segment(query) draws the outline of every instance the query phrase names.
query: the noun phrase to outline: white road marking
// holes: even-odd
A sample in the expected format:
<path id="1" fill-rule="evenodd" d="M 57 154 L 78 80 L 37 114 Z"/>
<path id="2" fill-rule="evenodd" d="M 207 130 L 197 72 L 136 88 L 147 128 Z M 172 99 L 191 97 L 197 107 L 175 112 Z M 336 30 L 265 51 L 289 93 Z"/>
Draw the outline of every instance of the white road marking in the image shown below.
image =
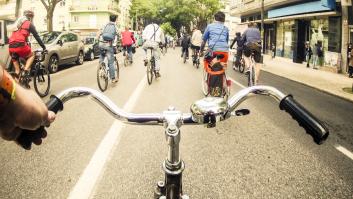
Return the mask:
<path id="1" fill-rule="evenodd" d="M 334 147 L 336 148 L 336 149 L 348 157 L 353 160 L 353 153 L 348 150 L 342 146 L 338 145 Z"/>
<path id="2" fill-rule="evenodd" d="M 336 145 L 335 148 L 342 153 L 348 157 L 353 160 L 353 153 L 342 146 L 338 145 Z M 239 86 L 243 88 L 245 88 L 247 87 L 243 85 L 233 79 L 228 77 L 232 82 Z"/>
<path id="3" fill-rule="evenodd" d="M 118 121 L 115 121 L 112 125 L 107 133 L 99 145 L 91 159 L 89 163 L 83 172 L 75 186 L 71 191 L 68 199 L 88 199 L 92 194 L 96 184 L 100 177 L 103 173 L 105 164 L 111 157 L 112 149 L 118 145 L 120 140 L 120 134 L 125 124 Z M 128 112 L 132 110 L 136 103 L 142 91 L 146 84 L 146 76 L 144 76 L 124 106 L 123 109 Z"/>
<path id="4" fill-rule="evenodd" d="M 229 77 L 226 77 L 229 79 L 234 83 L 240 87 L 242 88 L 246 88 L 246 86 L 245 86 L 240 83 Z"/>

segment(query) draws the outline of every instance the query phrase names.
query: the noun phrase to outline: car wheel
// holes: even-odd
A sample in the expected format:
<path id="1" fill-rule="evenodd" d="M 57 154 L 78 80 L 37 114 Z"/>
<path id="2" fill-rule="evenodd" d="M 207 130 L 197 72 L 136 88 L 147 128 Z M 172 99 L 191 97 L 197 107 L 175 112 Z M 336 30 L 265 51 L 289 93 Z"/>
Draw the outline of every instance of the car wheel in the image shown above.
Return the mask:
<path id="1" fill-rule="evenodd" d="M 76 64 L 81 65 L 82 65 L 84 60 L 84 56 L 82 51 L 80 51 L 77 59 Z"/>
<path id="2" fill-rule="evenodd" d="M 90 52 L 90 61 L 94 60 L 95 56 L 93 50 Z"/>
<path id="3" fill-rule="evenodd" d="M 50 73 L 55 73 L 57 72 L 59 68 L 58 61 L 58 57 L 56 55 L 52 55 L 49 60 L 49 65 L 48 67 L 50 71 Z"/>

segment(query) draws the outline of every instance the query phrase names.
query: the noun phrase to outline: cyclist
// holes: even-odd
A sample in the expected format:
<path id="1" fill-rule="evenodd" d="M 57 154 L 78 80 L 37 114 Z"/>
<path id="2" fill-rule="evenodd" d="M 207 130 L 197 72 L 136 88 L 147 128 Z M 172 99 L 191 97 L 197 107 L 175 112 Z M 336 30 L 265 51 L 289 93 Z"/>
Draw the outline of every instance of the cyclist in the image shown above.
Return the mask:
<path id="1" fill-rule="evenodd" d="M 185 32 L 183 35 L 182 39 L 181 37 L 181 42 L 182 52 L 181 56 L 182 58 L 185 52 L 186 54 L 186 59 L 189 59 L 189 48 L 191 43 L 190 36 Z"/>
<path id="2" fill-rule="evenodd" d="M 204 66 L 206 71 L 211 78 L 209 88 L 210 86 L 210 94 L 213 96 L 220 96 L 222 92 L 223 86 L 223 79 L 226 67 L 227 67 L 229 47 L 228 45 L 229 37 L 229 29 L 224 25 L 225 19 L 225 13 L 218 11 L 214 16 L 215 22 L 207 26 L 203 35 L 203 41 L 201 45 L 201 51 L 203 55 L 203 50 L 205 46 L 206 42 L 208 42 L 209 51 L 205 55 L 204 62 Z"/>
<path id="3" fill-rule="evenodd" d="M 144 28 L 142 35 L 143 39 L 146 42 L 143 44 L 143 48 L 145 52 L 145 61 L 144 59 L 145 64 L 145 66 L 148 61 L 147 52 L 148 47 L 149 48 L 153 48 L 153 55 L 155 58 L 155 64 L 156 76 L 160 77 L 160 67 L 159 63 L 160 55 L 158 51 L 159 45 L 159 44 L 163 44 L 165 41 L 164 34 L 160 27 L 160 26 L 155 23 L 151 23 Z"/>
<path id="4" fill-rule="evenodd" d="M 23 14 L 24 16 L 18 19 L 16 23 L 16 30 L 14 31 L 9 39 L 9 54 L 11 55 L 13 64 L 15 68 L 15 76 L 17 79 L 19 74 L 20 68 L 18 58 L 22 58 L 26 59 L 25 69 L 25 74 L 28 75 L 32 65 L 35 58 L 35 54 L 31 51 L 31 47 L 28 44 L 28 37 L 32 34 L 37 41 L 40 46 L 46 51 L 46 48 L 40 37 L 37 32 L 35 27 L 32 22 L 34 16 L 34 12 L 30 10 L 25 10 Z"/>
<path id="5" fill-rule="evenodd" d="M 102 28 L 98 33 L 99 47 L 101 52 L 106 51 L 106 55 L 108 59 L 108 64 L 110 77 L 112 81 L 112 83 L 114 83 L 118 82 L 118 80 L 115 76 L 114 60 L 114 56 L 115 50 L 113 44 L 118 42 L 118 34 L 116 26 L 117 15 L 110 15 L 110 18 L 109 16 L 110 21 L 104 26 Z M 105 57 L 104 56 L 102 52 L 100 55 L 99 63 L 103 62 Z"/>
<path id="6" fill-rule="evenodd" d="M 242 33 L 238 32 L 237 31 L 236 36 L 233 41 L 231 45 L 230 44 L 230 49 L 232 49 L 235 43 L 237 44 L 237 48 L 236 61 L 236 65 L 240 66 L 240 61 L 242 56 L 243 48 L 243 44 L 244 46 L 243 40 L 241 36 L 241 34 Z M 233 69 L 235 69 L 235 66 L 233 66 Z"/>
<path id="7" fill-rule="evenodd" d="M 133 62 L 133 60 L 132 45 L 136 43 L 133 32 L 129 31 L 129 27 L 125 27 L 125 31 L 122 32 L 121 35 L 122 44 L 124 49 L 124 55 L 127 56 L 131 63 Z"/>
<path id="8" fill-rule="evenodd" d="M 31 90 L 25 89 L 15 83 L 10 74 L 0 64 L 0 133 L 0 137 L 5 140 L 14 141 L 25 148 L 30 150 L 30 145 L 32 142 L 39 145 L 46 134 L 43 128 L 25 136 L 21 136 L 23 133 L 22 129 L 34 130 L 39 128 L 41 125 L 47 126 L 55 120 L 55 113 L 48 110 L 43 102 L 36 93 Z"/>
<path id="9" fill-rule="evenodd" d="M 196 26 L 193 29 L 193 31 L 191 39 L 191 46 L 192 52 L 194 56 L 192 57 L 194 58 L 193 60 L 194 64 L 196 60 L 199 52 L 201 48 L 202 40 L 202 34 L 200 30 L 198 30 Z"/>
<path id="10" fill-rule="evenodd" d="M 260 32 L 255 23 L 254 22 L 250 22 L 248 26 L 248 27 L 243 34 L 244 50 L 245 59 L 245 64 L 247 72 L 245 73 L 248 73 L 250 69 L 250 58 L 249 58 L 252 52 L 254 53 L 255 69 L 256 76 L 255 77 L 255 83 L 257 84 L 259 80 L 262 59 L 261 54 L 261 37 Z"/>

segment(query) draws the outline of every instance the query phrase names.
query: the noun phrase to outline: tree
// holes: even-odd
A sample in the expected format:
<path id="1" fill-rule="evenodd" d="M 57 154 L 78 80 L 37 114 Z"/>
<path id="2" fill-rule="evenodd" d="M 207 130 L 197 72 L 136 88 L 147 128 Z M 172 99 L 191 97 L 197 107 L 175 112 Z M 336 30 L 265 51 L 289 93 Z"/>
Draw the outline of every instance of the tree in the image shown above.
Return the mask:
<path id="1" fill-rule="evenodd" d="M 170 36 L 174 36 L 176 35 L 176 31 L 172 26 L 170 22 L 166 22 L 166 23 L 161 24 L 161 26 L 160 26 L 164 33 L 170 35 Z"/>
<path id="2" fill-rule="evenodd" d="M 47 17 L 46 15 L 47 23 L 47 30 L 50 32 L 54 31 L 53 30 L 53 16 L 56 5 L 60 2 L 64 0 L 41 0 L 41 1 L 45 8 L 47 12 Z"/>

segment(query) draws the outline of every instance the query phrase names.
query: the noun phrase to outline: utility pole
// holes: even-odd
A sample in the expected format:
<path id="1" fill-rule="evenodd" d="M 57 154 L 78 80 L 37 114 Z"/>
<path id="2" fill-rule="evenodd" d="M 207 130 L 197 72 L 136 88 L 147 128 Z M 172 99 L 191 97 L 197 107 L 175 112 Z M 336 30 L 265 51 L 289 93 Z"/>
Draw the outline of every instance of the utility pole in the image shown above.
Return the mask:
<path id="1" fill-rule="evenodd" d="M 264 29 L 264 0 L 262 0 L 261 3 L 261 30 L 262 46 L 262 50 L 264 54 L 265 52 L 265 44 L 264 39 L 265 41 L 264 34 L 265 36 Z"/>

